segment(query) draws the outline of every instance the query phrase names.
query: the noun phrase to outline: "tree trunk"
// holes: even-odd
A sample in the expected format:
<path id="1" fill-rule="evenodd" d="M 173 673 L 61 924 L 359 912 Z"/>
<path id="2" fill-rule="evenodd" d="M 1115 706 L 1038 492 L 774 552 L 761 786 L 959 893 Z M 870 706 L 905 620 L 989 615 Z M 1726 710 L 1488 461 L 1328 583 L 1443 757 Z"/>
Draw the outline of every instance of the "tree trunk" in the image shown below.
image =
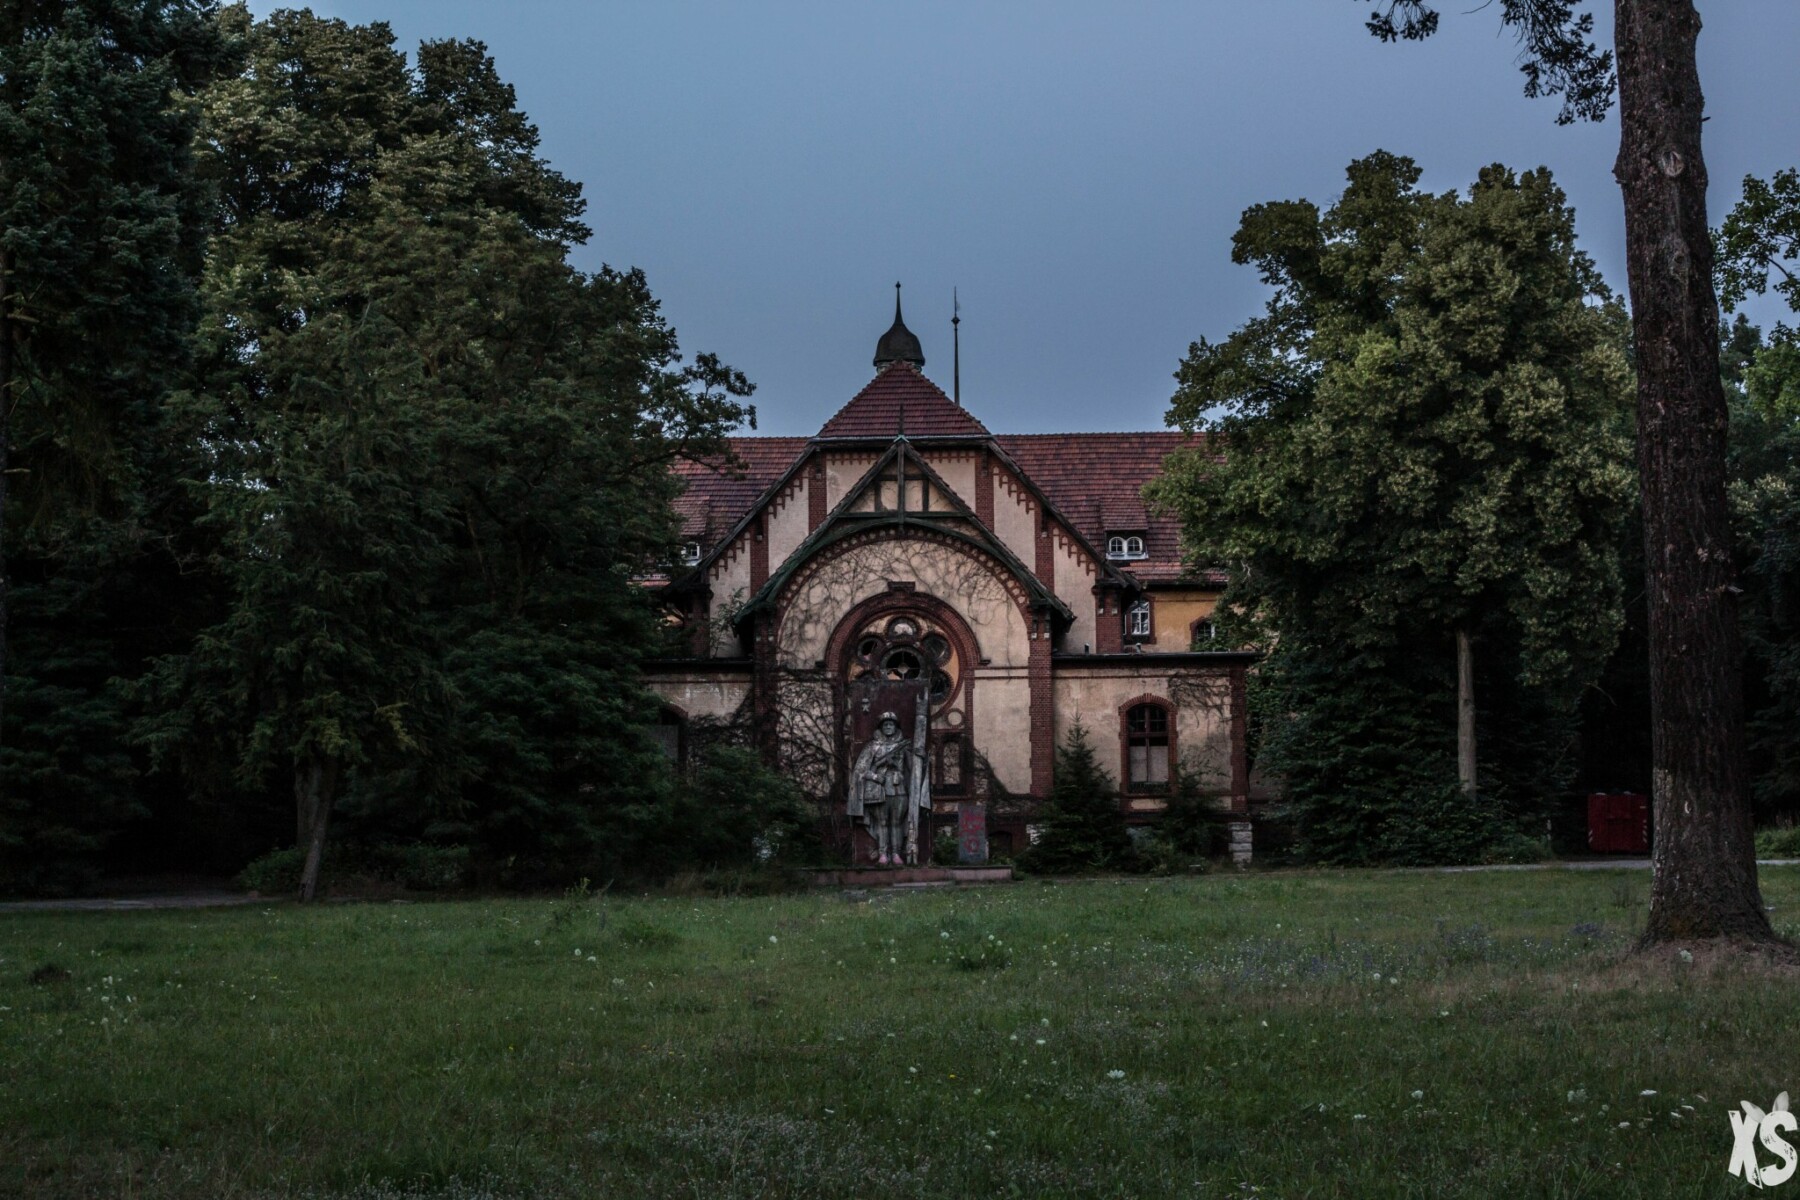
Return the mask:
<path id="1" fill-rule="evenodd" d="M 1670 940 L 1721 937 L 1775 940 L 1757 885 L 1745 776 L 1741 650 L 1726 492 L 1726 407 L 1718 365 L 1718 312 L 1705 201 L 1707 178 L 1701 154 L 1702 96 L 1695 57 L 1700 21 L 1691 0 L 1615 0 L 1622 137 L 1615 173 L 1625 200 L 1628 274 L 1637 365 L 1639 462 L 1646 556 L 1653 754 L 1654 874 L 1643 947 Z"/>
<path id="2" fill-rule="evenodd" d="M 1478 788 L 1473 657 L 1471 636 L 1465 627 L 1456 629 L 1458 700 L 1457 747 L 1459 783 L 1464 794 L 1473 798 Z"/>
<path id="3" fill-rule="evenodd" d="M 306 826 L 301 831 L 301 845 L 306 846 L 306 856 L 301 877 L 300 898 L 302 902 L 310 902 L 315 898 L 338 773 L 335 761 L 313 759 L 300 768 L 295 779 L 296 806 Z"/>
<path id="4" fill-rule="evenodd" d="M 4 717 L 7 665 L 7 607 L 8 593 L 4 535 L 10 463 L 9 454 L 10 422 L 13 406 L 15 362 L 10 314 L 12 257 L 9 252 L 0 251 L 0 744 L 4 744 Z"/>

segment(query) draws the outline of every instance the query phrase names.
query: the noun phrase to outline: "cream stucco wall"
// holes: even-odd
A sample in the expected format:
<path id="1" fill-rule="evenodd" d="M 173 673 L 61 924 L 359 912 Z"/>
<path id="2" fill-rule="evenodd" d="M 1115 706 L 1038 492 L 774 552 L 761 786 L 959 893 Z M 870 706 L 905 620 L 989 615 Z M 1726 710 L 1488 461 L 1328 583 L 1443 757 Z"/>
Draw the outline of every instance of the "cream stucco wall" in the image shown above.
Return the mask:
<path id="1" fill-rule="evenodd" d="M 781 625 L 777 632 L 778 653 L 783 666 L 808 669 L 825 656 L 830 636 L 844 616 L 860 602 L 887 591 L 890 581 L 912 582 L 918 593 L 935 597 L 953 607 L 969 624 L 979 642 L 980 654 L 994 665 L 1025 665 L 1029 655 L 1028 628 L 1012 594 L 1002 581 L 999 565 L 971 548 L 915 537 L 891 537 L 826 551 L 803 568 L 783 593 Z"/>
<path id="2" fill-rule="evenodd" d="M 976 478 L 976 454 L 970 451 L 940 451 L 925 453 L 924 458 L 927 463 L 956 495 L 963 505 L 972 510 L 976 509 L 977 503 L 975 488 Z"/>
<path id="3" fill-rule="evenodd" d="M 1020 794 L 1028 793 L 1031 785 L 1030 706 L 1030 684 L 1027 670 L 1022 666 L 979 668 L 972 674 L 976 682 L 973 718 L 973 745 L 987 760 L 997 782 L 1009 792 Z"/>
<path id="4" fill-rule="evenodd" d="M 842 500 L 847 492 L 857 484 L 874 464 L 878 456 L 871 453 L 832 453 L 825 456 L 826 489 L 826 508 L 828 512 L 834 509 Z"/>
<path id="5" fill-rule="evenodd" d="M 1206 789 L 1223 793 L 1231 786 L 1231 695 L 1229 673 L 1218 668 L 1157 669 L 1152 660 L 1126 673 L 1115 664 L 1086 666 L 1057 660 L 1052 674 L 1057 745 L 1063 745 L 1078 717 L 1082 720 L 1100 763 L 1122 787 L 1124 782 L 1120 752 L 1120 706 L 1144 694 L 1170 702 L 1175 707 L 1176 751 L 1184 769 L 1198 772 Z"/>
<path id="6" fill-rule="evenodd" d="M 1075 620 L 1063 637 L 1060 648 L 1069 653 L 1079 652 L 1083 646 L 1096 644 L 1096 598 L 1092 590 L 1095 578 L 1092 562 L 1072 538 L 1060 536 L 1055 539 L 1054 576 L 1056 595 L 1074 612 Z"/>
<path id="7" fill-rule="evenodd" d="M 793 552 L 810 532 L 808 501 L 810 482 L 803 473 L 794 479 L 772 503 L 769 510 L 767 540 L 771 570 L 776 570 Z"/>
<path id="8" fill-rule="evenodd" d="M 729 720 L 747 703 L 751 692 L 751 680 L 748 673 L 722 676 L 716 673 L 691 670 L 651 671 L 643 678 L 649 689 L 683 711 L 689 719 Z"/>
<path id="9" fill-rule="evenodd" d="M 1002 468 L 995 468 L 991 477 L 994 490 L 994 535 L 1029 568 L 1036 563 L 1036 503 L 1028 492 Z"/>
<path id="10" fill-rule="evenodd" d="M 715 561 L 709 573 L 708 580 L 711 591 L 710 614 L 715 630 L 715 643 L 711 653 L 730 657 L 738 655 L 737 638 L 726 627 L 726 613 L 749 599 L 751 577 L 748 533 L 742 533 Z"/>

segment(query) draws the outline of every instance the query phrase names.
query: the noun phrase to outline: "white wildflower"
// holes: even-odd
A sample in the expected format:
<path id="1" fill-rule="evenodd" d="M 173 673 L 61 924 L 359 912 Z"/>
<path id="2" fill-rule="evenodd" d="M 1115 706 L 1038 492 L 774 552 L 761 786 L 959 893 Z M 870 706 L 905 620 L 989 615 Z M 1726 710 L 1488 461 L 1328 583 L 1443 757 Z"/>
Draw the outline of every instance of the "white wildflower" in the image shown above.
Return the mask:
<path id="1" fill-rule="evenodd" d="M 1113 1080 L 1121 1080 L 1125 1078 L 1125 1071 L 1118 1069 L 1114 1069 L 1107 1072 L 1107 1078 Z"/>

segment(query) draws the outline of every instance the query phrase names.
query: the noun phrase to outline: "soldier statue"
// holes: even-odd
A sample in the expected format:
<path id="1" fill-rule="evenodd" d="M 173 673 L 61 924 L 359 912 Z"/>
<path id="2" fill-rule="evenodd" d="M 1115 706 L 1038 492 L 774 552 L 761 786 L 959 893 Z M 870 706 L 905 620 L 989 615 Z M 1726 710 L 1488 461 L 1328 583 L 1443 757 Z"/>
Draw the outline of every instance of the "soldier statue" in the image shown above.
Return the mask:
<path id="1" fill-rule="evenodd" d="M 854 762 L 846 814 L 865 823 L 875 840 L 878 864 L 885 866 L 916 864 L 919 814 L 930 811 L 930 796 L 924 751 L 902 735 L 896 713 L 882 712 L 874 738 L 864 746 Z"/>

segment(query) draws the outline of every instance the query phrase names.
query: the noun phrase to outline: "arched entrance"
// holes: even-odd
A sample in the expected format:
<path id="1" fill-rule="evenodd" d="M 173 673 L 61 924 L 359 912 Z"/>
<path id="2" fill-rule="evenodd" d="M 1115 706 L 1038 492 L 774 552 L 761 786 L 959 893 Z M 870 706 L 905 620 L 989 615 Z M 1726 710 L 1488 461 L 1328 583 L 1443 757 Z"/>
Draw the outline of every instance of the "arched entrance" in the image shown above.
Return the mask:
<path id="1" fill-rule="evenodd" d="M 957 801 L 970 797 L 975 749 L 971 739 L 980 648 L 970 626 L 953 607 L 933 596 L 897 589 L 862 602 L 841 620 L 830 639 L 827 660 L 843 715 L 841 753 L 847 776 L 857 748 L 868 742 L 883 712 L 895 712 L 908 738 L 915 735 L 915 710 L 922 707 L 926 722 L 925 742 L 933 796 L 933 828 L 954 826 Z M 921 830 L 921 859 L 929 856 L 929 835 Z"/>

